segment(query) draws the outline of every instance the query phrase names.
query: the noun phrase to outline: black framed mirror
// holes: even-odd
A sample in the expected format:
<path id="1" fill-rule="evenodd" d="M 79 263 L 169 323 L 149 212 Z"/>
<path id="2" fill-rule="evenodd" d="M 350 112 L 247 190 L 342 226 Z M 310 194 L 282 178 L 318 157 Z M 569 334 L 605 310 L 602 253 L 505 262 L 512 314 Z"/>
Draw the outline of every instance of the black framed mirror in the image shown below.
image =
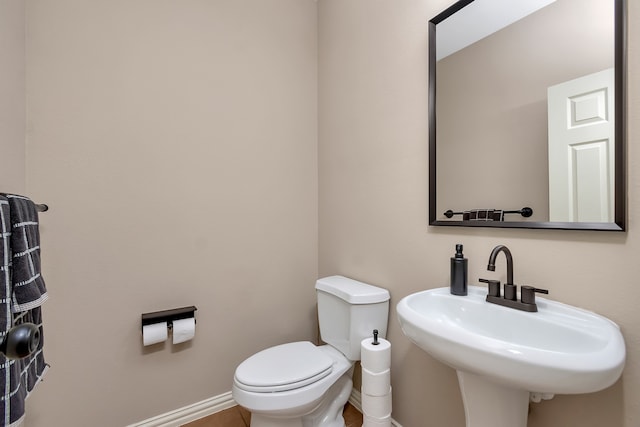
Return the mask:
<path id="1" fill-rule="evenodd" d="M 626 84 L 626 0 L 460 0 L 429 21 L 429 225 L 436 226 L 566 229 L 624 231 L 626 224 L 625 108 Z"/>

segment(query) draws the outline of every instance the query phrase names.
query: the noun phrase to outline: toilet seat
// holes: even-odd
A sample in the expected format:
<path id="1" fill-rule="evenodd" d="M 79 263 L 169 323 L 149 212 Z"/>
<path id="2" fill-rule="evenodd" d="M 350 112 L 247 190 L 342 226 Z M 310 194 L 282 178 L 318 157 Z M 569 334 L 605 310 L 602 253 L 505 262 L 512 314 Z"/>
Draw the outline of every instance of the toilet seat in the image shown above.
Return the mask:
<path id="1" fill-rule="evenodd" d="M 332 366 L 329 374 L 306 385 L 300 387 L 300 383 L 294 384 L 295 388 L 284 391 L 268 392 L 268 388 L 257 387 L 258 391 L 246 390 L 247 385 L 242 384 L 235 375 L 232 387 L 232 395 L 236 403 L 247 409 L 254 414 L 260 414 L 270 417 L 280 418 L 279 417 L 287 418 L 302 416 L 309 413 L 317 408 L 332 387 L 339 382 L 341 377 L 345 376 L 350 386 L 353 367 L 353 362 L 347 359 L 344 355 L 334 348 L 328 345 L 323 345 L 315 348 L 331 360 Z M 241 378 L 246 380 L 246 374 L 240 374 Z M 293 364 L 297 364 L 301 360 L 296 360 Z"/>
<path id="2" fill-rule="evenodd" d="M 247 391 L 265 393 L 281 392 L 296 389 L 316 382 L 329 375 L 333 369 L 333 359 L 309 341 L 284 344 L 269 348 L 253 355 L 240 364 L 236 370 L 234 381 L 237 387 Z"/>

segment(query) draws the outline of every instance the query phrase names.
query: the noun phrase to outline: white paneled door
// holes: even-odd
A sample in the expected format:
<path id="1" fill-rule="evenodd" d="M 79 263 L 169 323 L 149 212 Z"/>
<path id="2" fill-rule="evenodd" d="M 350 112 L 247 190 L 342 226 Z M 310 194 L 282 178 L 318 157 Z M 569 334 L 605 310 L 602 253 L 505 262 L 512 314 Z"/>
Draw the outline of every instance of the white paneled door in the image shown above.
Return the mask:
<path id="1" fill-rule="evenodd" d="M 549 220 L 563 222 L 612 222 L 614 210 L 614 183 L 613 179 L 614 165 L 614 69 L 612 68 L 547 88 L 548 90 L 549 182 Z"/>

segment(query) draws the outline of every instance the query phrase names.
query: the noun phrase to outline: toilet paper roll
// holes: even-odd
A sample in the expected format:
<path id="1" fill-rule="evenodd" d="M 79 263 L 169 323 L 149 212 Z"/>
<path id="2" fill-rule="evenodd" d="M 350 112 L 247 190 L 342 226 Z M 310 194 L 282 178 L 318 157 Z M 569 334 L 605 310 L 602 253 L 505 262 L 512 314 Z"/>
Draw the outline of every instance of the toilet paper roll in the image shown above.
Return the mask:
<path id="1" fill-rule="evenodd" d="M 365 394 L 361 395 L 363 415 L 368 416 L 372 418 L 379 419 L 385 418 L 391 415 L 392 409 L 392 393 L 390 388 L 387 394 L 380 396 L 373 396 Z"/>
<path id="2" fill-rule="evenodd" d="M 166 322 L 161 322 L 142 326 L 143 328 L 142 332 L 143 338 L 143 345 L 146 346 L 162 342 L 168 339 L 168 326 Z"/>
<path id="3" fill-rule="evenodd" d="M 192 339 L 195 334 L 195 317 L 190 318 L 174 320 L 172 330 L 173 340 L 173 344 L 177 344 L 185 342 Z"/>
<path id="4" fill-rule="evenodd" d="M 389 369 L 391 360 L 391 345 L 389 341 L 379 338 L 378 340 L 379 344 L 374 346 L 372 338 L 367 338 L 361 341 L 361 363 L 362 367 L 373 373 L 380 373 Z"/>
<path id="5" fill-rule="evenodd" d="M 363 416 L 363 427 L 391 427 L 391 415 L 381 418 L 377 418 L 368 416 L 364 415 L 366 416 Z"/>
<path id="6" fill-rule="evenodd" d="M 363 367 L 362 370 L 362 393 L 374 396 L 382 396 L 390 392 L 390 370 L 388 369 L 379 373 L 374 373 Z"/>

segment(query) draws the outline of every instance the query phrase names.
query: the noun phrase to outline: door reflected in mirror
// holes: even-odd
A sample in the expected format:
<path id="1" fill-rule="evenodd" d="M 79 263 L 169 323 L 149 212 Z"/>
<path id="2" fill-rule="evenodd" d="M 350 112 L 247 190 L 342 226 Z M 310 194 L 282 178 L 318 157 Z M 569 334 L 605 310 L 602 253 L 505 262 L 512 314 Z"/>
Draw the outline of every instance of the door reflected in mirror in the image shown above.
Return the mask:
<path id="1" fill-rule="evenodd" d="M 462 0 L 430 21 L 430 225 L 623 230 L 625 225 L 623 102 L 624 78 L 624 1 L 618 0 Z M 475 23 L 482 23 L 481 28 L 471 30 Z M 517 10 L 506 11 L 515 4 Z"/>

